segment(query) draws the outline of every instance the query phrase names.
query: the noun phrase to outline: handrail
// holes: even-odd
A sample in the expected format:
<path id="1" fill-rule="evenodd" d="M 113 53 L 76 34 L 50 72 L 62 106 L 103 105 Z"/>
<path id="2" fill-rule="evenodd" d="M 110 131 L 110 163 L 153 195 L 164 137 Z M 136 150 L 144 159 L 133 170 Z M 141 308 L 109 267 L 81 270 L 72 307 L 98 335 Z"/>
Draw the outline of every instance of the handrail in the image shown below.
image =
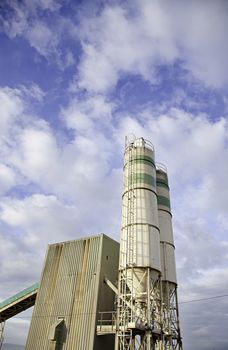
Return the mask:
<path id="1" fill-rule="evenodd" d="M 148 140 L 142 137 L 138 138 L 135 137 L 134 139 L 130 141 L 129 139 L 129 142 L 127 136 L 125 139 L 125 152 L 129 149 L 133 147 L 143 147 L 138 145 L 137 144 L 137 140 L 139 145 L 140 141 L 141 142 L 143 146 L 144 147 L 145 147 L 152 150 L 153 151 L 154 151 L 154 147 L 152 143 Z"/>
<path id="2" fill-rule="evenodd" d="M 113 329 L 116 324 L 116 311 L 98 311 L 98 315 L 97 326 L 101 328 L 102 326 L 106 326 L 109 325 L 113 327 Z M 105 319 L 104 317 L 105 315 Z"/>
<path id="3" fill-rule="evenodd" d="M 155 166 L 156 164 L 156 170 L 160 170 L 166 173 L 167 175 L 167 167 L 162 163 L 156 162 Z"/>

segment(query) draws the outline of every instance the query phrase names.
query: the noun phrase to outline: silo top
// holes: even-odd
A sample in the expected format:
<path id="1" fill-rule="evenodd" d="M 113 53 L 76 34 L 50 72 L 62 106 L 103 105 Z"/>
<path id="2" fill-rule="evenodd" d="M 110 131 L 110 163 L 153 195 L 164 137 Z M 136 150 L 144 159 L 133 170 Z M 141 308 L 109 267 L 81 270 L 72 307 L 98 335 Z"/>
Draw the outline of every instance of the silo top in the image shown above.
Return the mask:
<path id="1" fill-rule="evenodd" d="M 147 140 L 142 137 L 129 142 L 126 141 L 125 148 L 125 153 L 129 148 L 136 147 L 144 147 L 152 150 L 153 151 L 154 151 L 154 147 L 152 143 L 148 140 Z"/>
<path id="2" fill-rule="evenodd" d="M 130 161 L 143 161 L 150 162 L 155 168 L 154 155 L 154 148 L 151 142 L 146 140 L 143 138 L 139 138 L 134 140 L 134 141 L 127 144 L 126 145 L 125 150 L 125 154 L 124 165 L 125 165 Z"/>

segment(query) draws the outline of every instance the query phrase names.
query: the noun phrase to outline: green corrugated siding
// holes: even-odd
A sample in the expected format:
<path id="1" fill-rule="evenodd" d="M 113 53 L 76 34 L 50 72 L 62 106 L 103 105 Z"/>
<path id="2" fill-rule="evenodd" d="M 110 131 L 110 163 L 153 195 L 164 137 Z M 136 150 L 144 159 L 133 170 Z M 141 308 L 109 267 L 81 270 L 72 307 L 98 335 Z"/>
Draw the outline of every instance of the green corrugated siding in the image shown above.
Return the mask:
<path id="1" fill-rule="evenodd" d="M 171 209 L 170 202 L 170 200 L 166 197 L 162 196 L 158 196 L 158 205 L 160 205 L 168 207 L 170 209 Z"/>
<path id="2" fill-rule="evenodd" d="M 17 300 L 18 300 L 24 297 L 28 294 L 37 290 L 39 286 L 39 283 L 37 283 L 25 289 L 9 298 L 0 303 L 0 309 L 1 309 L 6 306 Z"/>
<path id="3" fill-rule="evenodd" d="M 148 174 L 144 173 L 137 173 L 139 174 L 135 174 L 131 177 L 129 177 L 129 179 L 130 185 L 140 183 L 144 183 L 148 185 L 154 186 L 155 188 L 156 184 L 156 181 L 154 177 Z"/>

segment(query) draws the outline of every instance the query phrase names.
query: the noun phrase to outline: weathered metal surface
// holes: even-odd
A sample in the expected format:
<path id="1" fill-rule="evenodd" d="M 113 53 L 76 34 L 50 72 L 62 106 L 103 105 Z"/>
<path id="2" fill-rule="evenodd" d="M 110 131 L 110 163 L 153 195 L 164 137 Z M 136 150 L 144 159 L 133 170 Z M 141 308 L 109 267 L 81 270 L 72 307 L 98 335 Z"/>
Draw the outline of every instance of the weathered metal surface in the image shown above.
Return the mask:
<path id="1" fill-rule="evenodd" d="M 54 349 L 69 350 L 73 349 L 82 350 L 94 350 L 112 348 L 114 344 L 114 338 L 112 335 L 103 337 L 97 337 L 96 330 L 98 312 L 112 310 L 114 302 L 114 294 L 104 282 L 104 278 L 107 277 L 115 284 L 117 278 L 118 256 L 119 244 L 106 236 L 104 234 L 79 240 L 55 244 L 49 246 L 45 263 L 41 279 L 40 286 L 34 310 L 26 346 L 26 350 L 50 350 Z M 58 325 L 58 320 L 64 320 L 54 334 L 53 326 Z M 55 336 L 55 340 L 51 340 Z"/>

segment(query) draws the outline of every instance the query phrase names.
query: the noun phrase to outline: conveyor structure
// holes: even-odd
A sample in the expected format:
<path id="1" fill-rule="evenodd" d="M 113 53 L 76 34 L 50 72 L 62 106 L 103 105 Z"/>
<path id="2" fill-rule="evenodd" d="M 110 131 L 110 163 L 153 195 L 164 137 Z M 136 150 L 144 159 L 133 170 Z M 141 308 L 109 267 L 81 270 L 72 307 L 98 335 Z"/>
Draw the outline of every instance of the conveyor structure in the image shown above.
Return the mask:
<path id="1" fill-rule="evenodd" d="M 36 283 L 29 287 L 16 294 L 0 303 L 0 318 L 1 322 L 5 322 L 6 320 L 31 307 L 35 304 L 36 297 L 39 285 L 40 284 Z"/>
<path id="2" fill-rule="evenodd" d="M 5 321 L 12 317 L 29 308 L 33 306 L 34 306 L 36 298 L 39 285 L 40 284 L 36 283 L 9 298 L 8 298 L 0 303 L 0 350 L 3 340 L 3 334 Z"/>

